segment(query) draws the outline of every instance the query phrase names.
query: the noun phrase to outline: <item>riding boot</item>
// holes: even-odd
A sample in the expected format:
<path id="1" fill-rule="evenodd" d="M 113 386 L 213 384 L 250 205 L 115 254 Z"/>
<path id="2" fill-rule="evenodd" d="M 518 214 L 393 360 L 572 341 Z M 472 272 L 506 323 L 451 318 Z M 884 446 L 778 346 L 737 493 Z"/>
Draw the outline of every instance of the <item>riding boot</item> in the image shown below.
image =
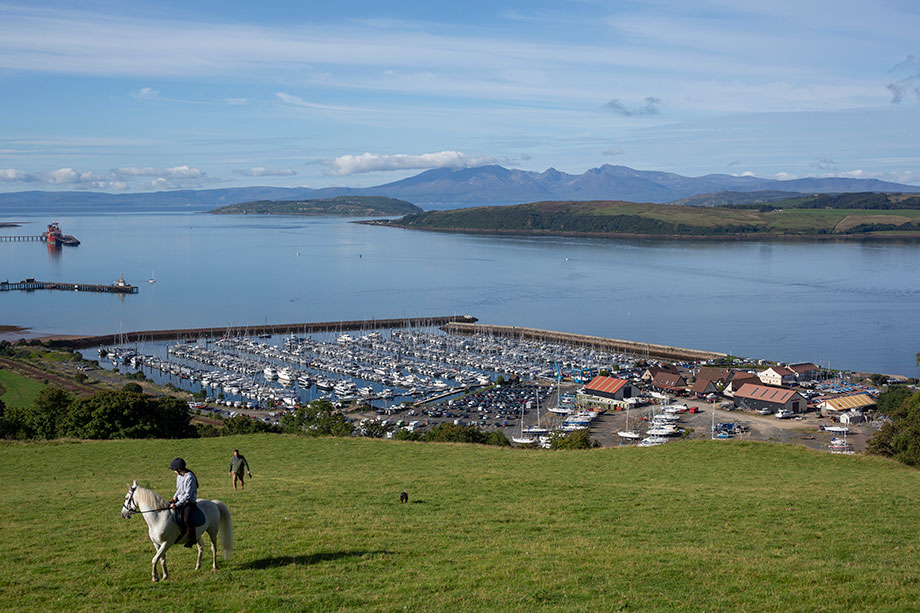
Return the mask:
<path id="1" fill-rule="evenodd" d="M 188 537 L 187 541 L 184 546 L 187 548 L 193 547 L 196 543 L 196 539 L 195 537 L 196 533 L 195 529 L 189 529 L 188 532 Z"/>

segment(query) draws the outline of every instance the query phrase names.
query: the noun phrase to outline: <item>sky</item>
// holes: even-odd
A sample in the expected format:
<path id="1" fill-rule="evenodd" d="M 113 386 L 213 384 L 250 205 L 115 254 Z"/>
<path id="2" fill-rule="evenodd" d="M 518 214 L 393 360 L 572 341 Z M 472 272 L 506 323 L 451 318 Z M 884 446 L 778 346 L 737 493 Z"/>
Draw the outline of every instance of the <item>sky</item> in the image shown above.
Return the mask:
<path id="1" fill-rule="evenodd" d="M 275 2 L 116 0 L 0 2 L 0 191 L 81 190 L 124 192 L 259 185 L 324 187 L 380 185 L 433 168 L 493 164 L 539 172 L 551 167 L 574 174 L 606 163 L 693 176 L 720 173 L 784 179 L 814 176 L 877 178 L 920 186 L 920 4 L 915 1 L 809 0 L 805 2 L 736 0 L 550 1 L 380 2 Z"/>

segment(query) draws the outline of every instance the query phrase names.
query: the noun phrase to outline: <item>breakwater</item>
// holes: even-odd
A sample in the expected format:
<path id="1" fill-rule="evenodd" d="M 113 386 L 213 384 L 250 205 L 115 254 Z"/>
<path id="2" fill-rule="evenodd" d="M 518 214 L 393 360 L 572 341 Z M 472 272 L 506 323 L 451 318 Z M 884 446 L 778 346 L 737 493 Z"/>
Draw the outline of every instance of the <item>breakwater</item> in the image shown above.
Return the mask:
<path id="1" fill-rule="evenodd" d="M 142 331 L 136 331 L 95 336 L 89 336 L 47 341 L 50 346 L 65 346 L 77 348 L 154 341 L 224 337 L 229 336 L 250 336 L 264 334 L 307 334 L 311 333 L 400 328 L 445 326 L 451 323 L 475 323 L 477 318 L 467 315 L 461 316 L 449 316 L 379 319 L 342 321 L 232 326 Z"/>
<path id="2" fill-rule="evenodd" d="M 587 335 L 568 333 L 524 327 L 481 324 L 470 322 L 453 321 L 444 325 L 443 330 L 451 334 L 468 335 L 481 334 L 510 337 L 531 340 L 597 348 L 598 350 L 644 358 L 656 358 L 676 360 L 709 360 L 723 358 L 728 354 L 722 353 L 647 343 Z"/>

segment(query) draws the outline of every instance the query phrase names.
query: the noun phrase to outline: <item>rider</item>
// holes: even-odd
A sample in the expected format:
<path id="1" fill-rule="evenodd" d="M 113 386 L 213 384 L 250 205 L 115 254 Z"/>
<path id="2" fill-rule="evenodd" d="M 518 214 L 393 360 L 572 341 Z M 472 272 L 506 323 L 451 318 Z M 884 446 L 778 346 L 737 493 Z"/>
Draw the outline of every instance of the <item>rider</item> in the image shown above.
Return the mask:
<path id="1" fill-rule="evenodd" d="M 194 514 L 197 509 L 196 503 L 198 482 L 194 473 L 186 468 L 186 461 L 179 456 L 170 463 L 169 468 L 177 473 L 177 490 L 168 507 L 177 509 L 177 519 L 181 531 L 177 543 L 185 532 L 189 533 L 185 547 L 190 548 L 196 543 L 195 532 L 193 521 Z"/>

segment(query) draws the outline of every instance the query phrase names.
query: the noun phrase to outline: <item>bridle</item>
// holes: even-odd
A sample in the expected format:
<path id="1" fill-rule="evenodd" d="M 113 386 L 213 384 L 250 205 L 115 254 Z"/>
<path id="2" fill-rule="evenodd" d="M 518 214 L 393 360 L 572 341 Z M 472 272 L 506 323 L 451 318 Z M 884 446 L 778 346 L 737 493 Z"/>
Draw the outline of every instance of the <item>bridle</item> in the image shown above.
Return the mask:
<path id="1" fill-rule="evenodd" d="M 130 492 L 123 505 L 123 513 L 126 519 L 130 518 L 134 513 L 140 513 L 140 514 L 157 512 L 169 510 L 169 507 L 157 509 L 151 509 L 144 511 L 140 510 L 134 499 L 135 492 L 138 486 L 136 484 L 131 487 Z"/>

